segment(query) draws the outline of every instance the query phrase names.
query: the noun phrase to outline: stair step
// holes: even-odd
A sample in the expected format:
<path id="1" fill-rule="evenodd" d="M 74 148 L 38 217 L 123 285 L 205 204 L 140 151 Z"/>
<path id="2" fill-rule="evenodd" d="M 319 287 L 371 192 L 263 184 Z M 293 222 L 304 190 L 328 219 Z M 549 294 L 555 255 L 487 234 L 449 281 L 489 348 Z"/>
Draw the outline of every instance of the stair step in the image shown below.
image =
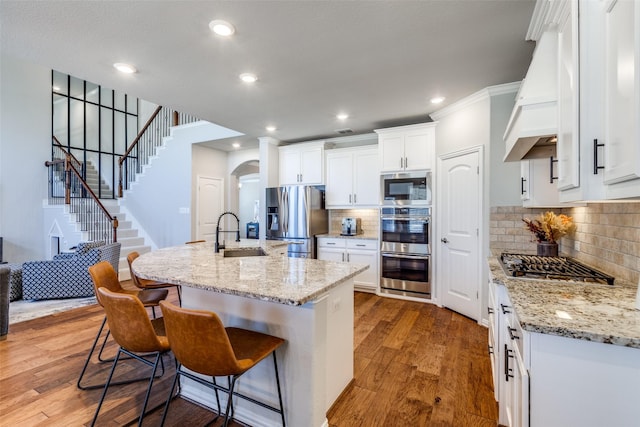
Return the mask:
<path id="1" fill-rule="evenodd" d="M 121 244 L 123 248 L 126 247 L 132 247 L 143 246 L 144 244 L 144 238 L 142 237 L 121 237 L 119 232 L 118 239 L 118 240 Z"/>

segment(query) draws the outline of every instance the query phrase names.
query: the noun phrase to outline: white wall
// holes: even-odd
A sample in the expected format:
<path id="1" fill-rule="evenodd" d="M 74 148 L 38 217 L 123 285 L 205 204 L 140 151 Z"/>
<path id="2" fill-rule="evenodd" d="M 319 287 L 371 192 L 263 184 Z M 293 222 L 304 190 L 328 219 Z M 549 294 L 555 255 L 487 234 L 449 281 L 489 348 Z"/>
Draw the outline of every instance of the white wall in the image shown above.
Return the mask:
<path id="1" fill-rule="evenodd" d="M 505 155 L 506 147 L 503 138 L 507 124 L 515 103 L 515 93 L 509 93 L 491 97 L 490 130 L 490 171 L 489 178 L 490 206 L 511 206 L 521 204 L 520 193 L 520 162 L 502 162 Z"/>
<path id="2" fill-rule="evenodd" d="M 42 204 L 47 195 L 47 168 L 43 165 L 45 161 L 50 159 L 51 141 L 51 70 L 2 54 L 0 62 L 0 236 L 4 236 L 4 261 L 21 262 L 29 260 L 45 259 L 48 252 L 45 241 L 44 218 Z"/>

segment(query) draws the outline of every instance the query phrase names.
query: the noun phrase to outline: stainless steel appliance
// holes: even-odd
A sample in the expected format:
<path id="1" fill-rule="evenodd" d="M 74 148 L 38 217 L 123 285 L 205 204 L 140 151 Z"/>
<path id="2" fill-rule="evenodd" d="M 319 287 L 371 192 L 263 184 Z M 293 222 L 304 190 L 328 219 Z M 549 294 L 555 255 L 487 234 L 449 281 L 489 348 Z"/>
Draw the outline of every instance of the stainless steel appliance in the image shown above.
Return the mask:
<path id="1" fill-rule="evenodd" d="M 571 258 L 565 257 L 554 257 L 520 254 L 502 253 L 500 257 L 501 266 L 504 272 L 509 276 L 528 279 L 553 280 L 559 280 L 573 282 L 586 282 L 599 283 L 613 285 L 614 281 L 614 277 L 605 274 L 597 270 L 587 266 Z"/>
<path id="2" fill-rule="evenodd" d="M 381 175 L 381 192 L 383 205 L 425 205 L 430 206 L 432 197 L 431 186 L 431 172 L 427 171 L 416 172 L 412 172 Z"/>
<path id="3" fill-rule="evenodd" d="M 361 219 L 359 218 L 346 217 L 342 219 L 341 226 L 341 236 L 354 236 L 361 233 Z"/>
<path id="4" fill-rule="evenodd" d="M 431 292 L 431 247 L 430 243 L 431 227 L 431 207 L 382 207 L 381 212 L 381 260 L 380 264 L 381 276 L 380 286 L 382 292 L 422 298 L 430 298 Z"/>
<path id="5" fill-rule="evenodd" d="M 290 186 L 266 188 L 266 238 L 273 240 L 285 240 L 293 242 L 288 247 L 288 256 L 302 258 L 316 258 L 316 235 L 328 233 L 328 213 L 325 209 L 325 193 L 324 186 L 304 186 Z"/>

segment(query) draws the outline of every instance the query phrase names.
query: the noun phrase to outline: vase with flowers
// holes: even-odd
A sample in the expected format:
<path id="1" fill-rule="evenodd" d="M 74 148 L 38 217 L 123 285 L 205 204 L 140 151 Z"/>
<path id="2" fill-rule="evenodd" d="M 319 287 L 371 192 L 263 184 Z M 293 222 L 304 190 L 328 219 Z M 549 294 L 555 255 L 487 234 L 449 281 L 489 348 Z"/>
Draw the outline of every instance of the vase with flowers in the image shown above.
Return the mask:
<path id="1" fill-rule="evenodd" d="M 527 218 L 523 219 L 525 223 L 525 228 L 529 230 L 533 235 L 537 242 L 537 255 L 542 256 L 558 256 L 558 240 L 564 236 L 575 232 L 575 226 L 572 217 L 562 214 L 557 215 L 550 211 L 548 211 L 543 214 L 540 214 L 537 218 L 532 220 Z"/>

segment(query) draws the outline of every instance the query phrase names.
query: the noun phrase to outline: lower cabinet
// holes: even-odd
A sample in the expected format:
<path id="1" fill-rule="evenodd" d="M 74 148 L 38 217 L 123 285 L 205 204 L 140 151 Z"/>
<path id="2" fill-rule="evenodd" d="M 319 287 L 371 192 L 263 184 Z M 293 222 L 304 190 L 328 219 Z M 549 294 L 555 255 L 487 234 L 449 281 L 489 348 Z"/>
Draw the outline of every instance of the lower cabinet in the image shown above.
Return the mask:
<path id="1" fill-rule="evenodd" d="M 492 363 L 495 396 L 499 404 L 499 424 L 509 427 L 529 426 L 529 372 L 523 356 L 525 351 L 528 346 L 527 342 L 529 338 L 522 330 L 515 314 L 505 287 L 501 285 L 496 285 L 490 278 L 489 306 L 488 304 L 490 325 L 489 352 Z"/>
<path id="2" fill-rule="evenodd" d="M 368 264 L 369 268 L 354 278 L 354 286 L 356 290 L 375 293 L 378 287 L 378 240 L 373 240 L 350 238 L 326 238 L 322 237 L 318 239 L 318 251 L 317 258 L 321 260 L 332 261 L 357 263 L 358 264 Z"/>
<path id="3" fill-rule="evenodd" d="M 512 306 L 507 289 L 491 279 L 489 286 L 489 316 L 490 324 L 489 351 L 492 363 L 496 399 L 499 403 L 499 424 L 510 427 L 551 427 L 572 426 L 589 427 L 638 425 L 640 410 L 633 403 L 640 402 L 640 349 L 549 334 L 523 331 Z"/>

